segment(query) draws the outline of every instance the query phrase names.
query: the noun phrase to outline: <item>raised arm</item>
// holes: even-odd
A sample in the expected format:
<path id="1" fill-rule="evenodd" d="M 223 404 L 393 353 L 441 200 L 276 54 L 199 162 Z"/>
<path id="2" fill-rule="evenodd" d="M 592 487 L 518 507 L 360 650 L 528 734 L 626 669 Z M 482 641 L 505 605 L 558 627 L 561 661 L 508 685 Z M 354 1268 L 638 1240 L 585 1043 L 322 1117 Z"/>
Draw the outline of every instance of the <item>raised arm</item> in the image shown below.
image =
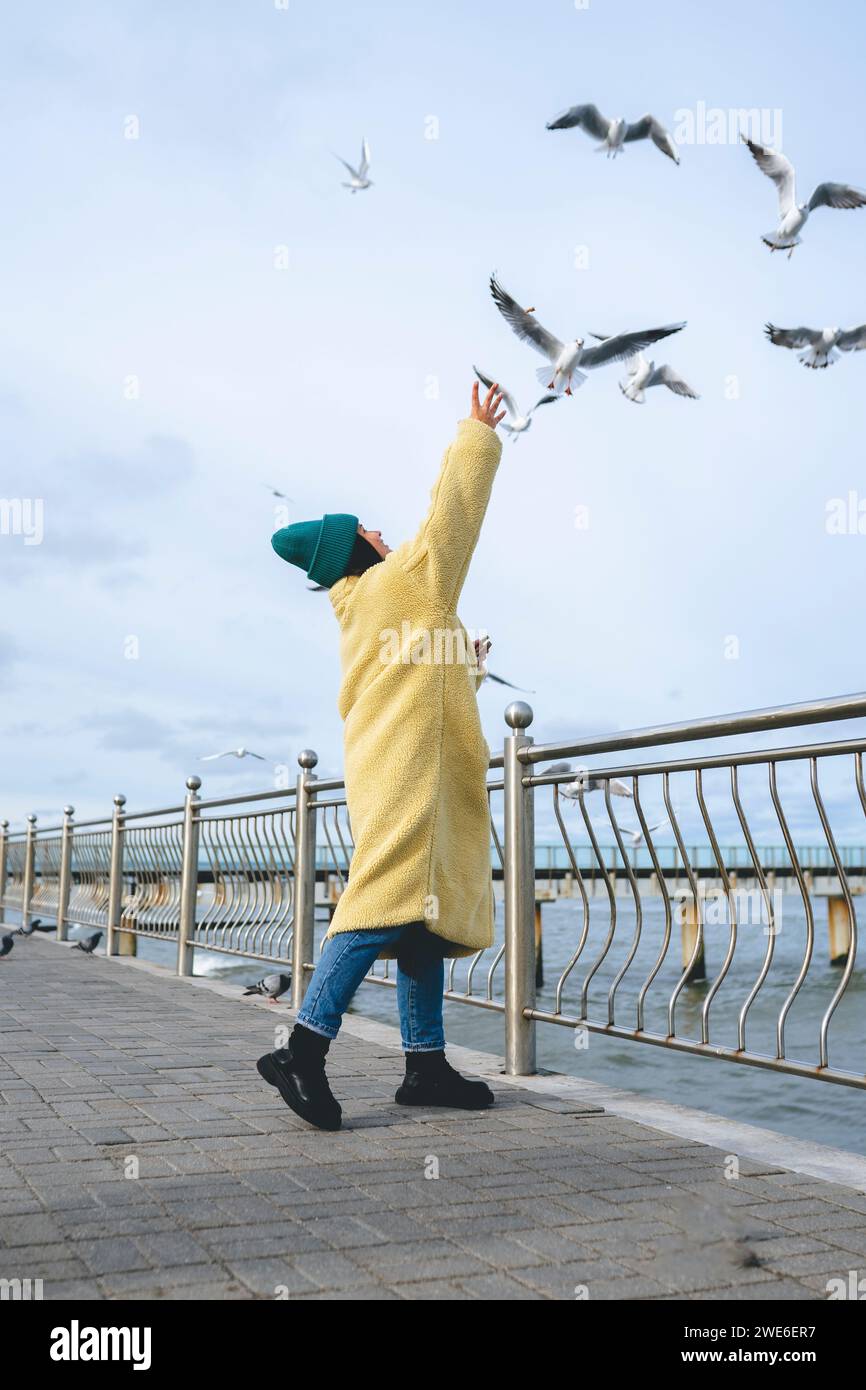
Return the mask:
<path id="1" fill-rule="evenodd" d="M 502 399 L 494 385 L 481 403 L 477 383 L 473 385 L 471 415 L 459 423 L 455 440 L 446 451 L 438 478 L 432 493 L 429 511 L 414 541 L 410 544 L 404 564 L 421 578 L 450 609 L 456 607 L 486 512 L 502 446 L 495 429 L 505 412 L 496 413 Z"/>

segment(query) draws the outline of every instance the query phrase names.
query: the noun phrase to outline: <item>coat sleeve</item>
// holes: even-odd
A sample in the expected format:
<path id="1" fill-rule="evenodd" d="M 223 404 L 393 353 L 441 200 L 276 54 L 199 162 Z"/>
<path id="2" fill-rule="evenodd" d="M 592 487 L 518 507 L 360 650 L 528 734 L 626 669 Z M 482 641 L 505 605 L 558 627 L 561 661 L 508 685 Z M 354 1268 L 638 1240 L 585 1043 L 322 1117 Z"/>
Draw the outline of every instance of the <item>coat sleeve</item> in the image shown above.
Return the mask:
<path id="1" fill-rule="evenodd" d="M 430 508 L 414 541 L 409 545 L 404 565 L 422 580 L 450 608 L 456 607 L 484 519 L 503 446 L 495 431 L 480 421 L 470 418 L 459 422 L 456 438 L 446 451 L 437 481 L 432 491 Z"/>

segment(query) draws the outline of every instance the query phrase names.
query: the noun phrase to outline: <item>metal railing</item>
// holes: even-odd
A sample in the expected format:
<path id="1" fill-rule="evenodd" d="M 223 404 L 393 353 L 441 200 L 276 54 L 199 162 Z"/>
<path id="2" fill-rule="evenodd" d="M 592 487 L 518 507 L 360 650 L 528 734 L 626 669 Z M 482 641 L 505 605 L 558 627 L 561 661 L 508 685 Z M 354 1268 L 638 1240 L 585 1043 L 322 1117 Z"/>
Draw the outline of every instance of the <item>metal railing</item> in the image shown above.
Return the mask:
<path id="1" fill-rule="evenodd" d="M 866 694 L 555 744 L 536 745 L 528 732 L 533 711 L 521 701 L 508 706 L 503 753 L 492 758 L 488 783 L 494 877 L 503 884 L 495 945 L 449 964 L 446 998 L 503 1014 L 507 1072 L 534 1072 L 538 1022 L 866 1088 L 856 901 L 866 890 L 866 792 L 862 761 L 866 738 L 746 749 L 698 757 L 686 747 L 701 740 L 781 733 L 803 725 L 866 718 Z M 139 936 L 175 942 L 178 974 L 191 974 L 196 949 L 292 966 L 292 1003 L 299 1007 L 328 923 L 351 868 L 353 846 L 344 781 L 316 776 L 317 754 L 306 750 L 293 788 L 201 800 L 199 777 L 189 777 L 183 804 L 133 813 L 117 795 L 111 818 L 75 823 L 73 807 L 65 807 L 62 824 L 42 829 L 31 815 L 21 833 L 0 822 L 0 922 L 12 911 L 27 925 L 35 915 L 54 917 L 61 940 L 73 925 L 102 928 L 108 955 L 124 951 Z M 542 933 L 539 879 L 556 874 L 567 882 L 559 918 Z M 594 760 L 591 770 L 545 771 L 541 764 L 564 759 Z M 378 962 L 368 979 L 378 985 L 394 985 L 391 962 Z M 810 818 L 822 842 L 802 848 L 799 827 Z M 537 847 L 535 825 L 555 827 L 558 843 Z M 540 985 L 541 941 L 554 984 Z M 825 901 L 828 950 L 818 949 Z M 661 757 L 661 749 L 682 744 L 687 756 Z M 614 808 L 614 798 L 626 806 L 632 826 Z"/>

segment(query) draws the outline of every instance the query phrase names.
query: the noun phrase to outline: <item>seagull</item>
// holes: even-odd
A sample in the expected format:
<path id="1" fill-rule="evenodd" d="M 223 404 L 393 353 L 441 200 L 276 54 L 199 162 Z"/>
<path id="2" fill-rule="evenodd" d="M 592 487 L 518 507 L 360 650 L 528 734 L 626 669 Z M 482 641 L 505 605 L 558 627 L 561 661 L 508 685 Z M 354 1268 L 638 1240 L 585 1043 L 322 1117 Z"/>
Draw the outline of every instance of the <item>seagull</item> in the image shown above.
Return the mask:
<path id="1" fill-rule="evenodd" d="M 244 989 L 244 996 L 259 995 L 267 997 L 269 1003 L 273 1003 L 290 988 L 292 980 L 291 975 L 286 973 L 276 973 L 267 975 L 254 985 Z"/>
<path id="2" fill-rule="evenodd" d="M 633 849 L 641 846 L 644 842 L 644 834 L 642 830 L 631 827 L 623 827 L 616 822 L 617 827 L 625 836 L 631 836 L 631 842 Z M 669 818 L 667 817 L 648 828 L 650 835 L 668 823 Z"/>
<path id="3" fill-rule="evenodd" d="M 571 395 L 573 387 L 579 387 L 587 377 L 580 368 L 592 369 L 626 358 L 685 327 L 685 322 L 659 328 L 615 335 L 595 346 L 584 350 L 584 338 L 578 337 L 568 342 L 562 342 L 541 326 L 530 310 L 521 308 L 492 275 L 490 281 L 491 293 L 497 306 L 517 336 L 533 346 L 547 358 L 550 365 L 537 371 L 539 381 L 557 394 Z"/>
<path id="4" fill-rule="evenodd" d="M 272 485 L 270 484 L 264 484 L 274 497 L 291 502 L 294 500 L 286 494 Z"/>
<path id="5" fill-rule="evenodd" d="M 239 759 L 249 756 L 263 761 L 268 760 L 262 756 L 256 753 L 243 747 L 236 749 L 228 750 L 210 755 L 204 755 L 198 760 L 205 761 L 214 760 L 230 756 L 233 756 Z"/>
<path id="6" fill-rule="evenodd" d="M 808 349 L 800 353 L 799 360 L 807 367 L 815 369 L 827 367 L 838 359 L 840 352 L 866 350 L 866 324 L 847 330 L 837 328 L 811 329 L 804 327 L 785 329 L 767 323 L 765 327 L 766 336 L 774 345 L 792 349 Z"/>
<path id="7" fill-rule="evenodd" d="M 335 155 L 348 171 L 351 176 L 351 181 L 342 183 L 343 187 L 349 188 L 352 194 L 367 189 L 372 185 L 372 181 L 367 177 L 370 163 L 370 151 L 366 137 L 362 141 L 360 164 L 357 169 L 354 168 L 339 156 Z"/>
<path id="8" fill-rule="evenodd" d="M 511 418 L 502 422 L 502 429 L 511 434 L 515 444 L 520 434 L 528 430 L 531 424 L 533 412 L 540 406 L 557 401 L 560 397 L 554 394 L 546 394 L 540 397 L 524 416 L 513 396 L 499 385 L 498 390 Z M 491 389 L 494 383 L 477 368 L 473 365 L 473 370 L 480 381 Z"/>
<path id="9" fill-rule="evenodd" d="M 698 395 L 674 370 L 669 364 L 663 364 L 657 367 L 654 361 L 647 361 L 643 354 L 637 352 L 628 364 L 628 381 L 619 383 L 622 394 L 629 400 L 641 404 L 645 402 L 645 390 L 650 387 L 664 385 L 675 394 L 693 399 L 699 399 Z"/>
<path id="10" fill-rule="evenodd" d="M 520 687 L 491 672 L 486 671 L 486 678 L 498 684 L 526 693 L 536 693 L 523 687 Z"/>
<path id="11" fill-rule="evenodd" d="M 10 954 L 14 945 L 14 939 L 12 933 L 5 933 L 0 940 L 0 959 Z"/>
<path id="12" fill-rule="evenodd" d="M 621 117 L 610 119 L 604 116 L 595 105 L 590 103 L 571 107 L 546 126 L 548 130 L 567 129 L 577 127 L 602 142 L 597 148 L 598 153 L 604 151 L 609 158 L 615 158 L 622 150 L 624 144 L 650 137 L 659 150 L 679 165 L 680 157 L 669 133 L 651 114 L 646 114 L 636 122 L 628 123 Z"/>
<path id="13" fill-rule="evenodd" d="M 633 793 L 620 779 L 590 776 L 588 767 L 582 766 L 574 766 L 569 762 L 557 762 L 545 769 L 545 774 L 557 774 L 576 773 L 575 780 L 558 788 L 561 794 L 570 799 L 578 799 L 582 789 L 584 793 L 603 790 L 609 782 L 611 795 L 633 798 Z"/>
<path id="14" fill-rule="evenodd" d="M 32 921 L 28 926 L 20 925 L 16 932 L 17 935 L 28 936 L 41 928 L 41 919 L 37 918 Z"/>
<path id="15" fill-rule="evenodd" d="M 77 949 L 87 954 L 92 954 L 95 950 L 101 939 L 103 933 L 98 931 L 90 934 L 84 941 L 76 941 L 71 949 Z"/>
<path id="16" fill-rule="evenodd" d="M 826 182 L 818 185 L 807 203 L 797 205 L 795 194 L 795 168 L 786 157 L 778 152 L 760 145 L 741 134 L 741 138 L 748 147 L 758 166 L 774 183 L 778 189 L 780 220 L 777 229 L 764 235 L 761 240 L 773 251 L 788 249 L 788 260 L 801 240 L 799 234 L 813 210 L 822 206 L 843 209 L 855 209 L 866 205 L 866 193 L 846 184 Z"/>

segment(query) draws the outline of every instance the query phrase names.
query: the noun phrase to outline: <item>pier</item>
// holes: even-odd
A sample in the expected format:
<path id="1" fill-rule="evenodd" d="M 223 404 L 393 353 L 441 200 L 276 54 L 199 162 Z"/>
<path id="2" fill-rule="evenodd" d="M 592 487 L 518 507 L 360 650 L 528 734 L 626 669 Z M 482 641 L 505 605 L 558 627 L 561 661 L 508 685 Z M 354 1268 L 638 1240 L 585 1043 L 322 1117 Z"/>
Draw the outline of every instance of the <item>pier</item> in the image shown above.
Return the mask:
<path id="1" fill-rule="evenodd" d="M 866 1159 L 562 1076 L 507 1077 L 502 1058 L 453 1048 L 456 1065 L 490 1081 L 498 1100 L 490 1112 L 408 1111 L 392 1103 L 402 1061 L 396 1031 L 351 1014 L 330 1056 L 334 1088 L 344 1105 L 345 1129 L 336 1135 L 313 1131 L 289 1112 L 255 1074 L 254 1061 L 291 1022 L 291 1009 L 241 997 L 239 989 L 180 976 L 133 958 L 82 955 L 65 943 L 37 935 L 21 939 L 2 965 L 0 1107 L 1 1276 L 13 1288 L 38 1279 L 46 1299 L 667 1300 L 826 1300 L 866 1255 Z"/>

